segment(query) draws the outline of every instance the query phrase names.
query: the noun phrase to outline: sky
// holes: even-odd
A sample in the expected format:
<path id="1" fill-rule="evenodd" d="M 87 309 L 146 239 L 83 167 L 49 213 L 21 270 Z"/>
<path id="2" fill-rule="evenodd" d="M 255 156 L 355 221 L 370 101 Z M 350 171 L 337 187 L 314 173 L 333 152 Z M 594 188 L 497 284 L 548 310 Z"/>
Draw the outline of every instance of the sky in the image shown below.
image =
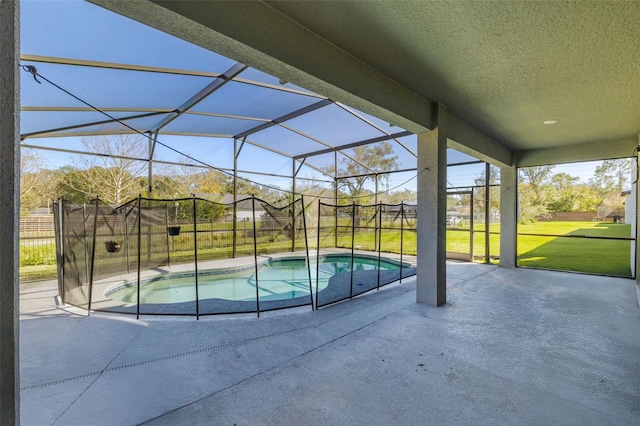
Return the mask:
<path id="1" fill-rule="evenodd" d="M 21 5 L 21 53 L 28 54 L 220 73 L 235 65 L 235 61 L 173 37 L 83 1 L 46 1 L 22 0 Z M 200 77 L 146 73 L 140 78 L 141 72 L 36 63 L 39 73 L 85 101 L 102 107 L 157 108 L 175 108 L 211 81 L 209 77 Z M 317 98 L 270 91 L 239 83 L 230 83 L 220 90 L 220 96 L 207 99 L 197 106 L 214 112 L 272 119 L 287 111 L 282 106 L 298 108 L 316 102 Z M 366 139 L 381 134 L 334 105 L 317 110 L 314 119 L 305 116 L 286 123 L 305 133 L 335 145 Z M 206 164 L 227 168 L 233 167 L 233 140 L 197 137 L 161 135 L 159 141 Z M 39 84 L 24 72 L 22 78 L 22 106 L 50 106 L 85 107 L 82 103 L 45 82 Z M 238 168 L 288 176 L 293 168 L 291 159 L 246 144 L 239 158 Z M 314 144 L 305 138 L 276 126 L 269 131 L 252 136 L 258 142 L 281 149 L 303 150 L 303 144 Z M 64 126 L 71 116 L 71 125 L 78 115 L 24 112 L 22 116 L 22 133 Z M 209 117 L 189 116 L 187 120 L 171 123 L 179 131 L 210 127 L 212 122 L 231 134 L 248 126 L 246 121 L 214 121 Z M 450 168 L 448 172 L 449 186 L 469 186 L 484 172 L 484 164 Z M 61 138 L 28 138 L 24 143 L 75 150 L 84 150 L 79 137 Z M 400 190 L 406 188 L 415 190 L 415 172 L 390 174 L 380 187 Z M 72 164 L 75 156 L 67 153 L 38 150 L 50 169 Z M 582 163 L 571 166 L 557 166 L 555 172 L 565 171 L 587 182 L 597 164 Z M 416 158 L 403 148 L 395 146 L 400 169 L 416 168 Z M 240 77 L 280 85 L 278 79 L 251 68 Z M 251 180 L 286 188 L 291 186 L 290 179 L 252 175 Z M 160 145 L 154 158 L 181 162 L 180 155 Z M 308 163 L 320 167 L 328 165 L 334 154 L 309 158 Z M 323 175 L 309 167 L 302 166 L 299 177 L 326 179 Z M 362 113 L 368 120 L 390 132 L 403 130 Z M 469 161 L 474 159 L 461 153 L 449 152 L 449 162 Z M 416 135 L 403 138 L 402 143 L 417 153 Z M 102 119 L 99 113 L 84 113 L 88 122 Z M 287 82 L 286 87 L 303 90 Z"/>
<path id="2" fill-rule="evenodd" d="M 21 8 L 22 24 L 21 53 L 31 55 L 39 55 L 221 73 L 236 62 L 85 2 L 68 1 L 24 1 Z M 140 80 L 140 72 L 97 69 L 34 62 L 40 74 L 87 102 L 102 107 L 175 108 L 209 82 L 211 78 L 148 73 Z M 318 97 L 292 96 L 284 92 L 275 92 L 237 83 L 229 83 L 218 92 L 222 95 L 211 103 L 208 99 L 197 105 L 219 113 L 276 118 L 292 108 L 296 109 L 318 101 Z M 382 134 L 333 104 L 316 111 L 313 120 L 303 116 L 285 123 L 333 146 L 378 136 Z M 188 138 L 161 134 L 159 141 L 204 163 L 224 168 L 233 168 L 232 139 Z M 82 103 L 44 82 L 40 85 L 25 72 L 22 79 L 22 106 L 86 107 Z M 292 159 L 246 144 L 238 160 L 240 169 L 283 175 L 290 175 L 292 168 Z M 34 112 L 22 112 L 22 134 L 73 124 L 80 113 L 69 114 Z M 318 145 L 305 138 L 276 126 L 269 131 L 253 135 L 251 140 L 280 149 L 302 149 L 301 144 Z M 60 138 L 27 138 L 25 144 L 81 151 L 85 148 L 78 137 Z M 55 168 L 70 164 L 75 156 L 65 152 L 38 150 L 48 167 Z M 416 168 L 416 158 L 404 148 L 397 147 L 399 169 Z M 279 79 L 250 68 L 239 77 L 280 85 Z M 254 175 L 253 180 L 287 188 L 291 185 L 290 179 Z M 158 146 L 155 159 L 183 162 L 180 156 L 163 146 Z M 403 130 L 361 112 L 366 119 L 391 133 Z M 308 158 L 307 164 L 324 167 L 334 158 L 332 154 Z M 326 179 L 320 172 L 302 165 L 298 177 Z M 405 173 L 391 175 L 389 181 L 390 189 L 408 180 Z M 196 115 L 182 127 L 210 126 L 213 120 L 199 121 Z M 401 141 L 417 152 L 415 136 L 408 136 Z M 86 114 L 85 122 L 105 119 L 95 112 Z M 305 91 L 287 82 L 286 87 Z M 248 125 L 236 120 L 235 125 Z"/>

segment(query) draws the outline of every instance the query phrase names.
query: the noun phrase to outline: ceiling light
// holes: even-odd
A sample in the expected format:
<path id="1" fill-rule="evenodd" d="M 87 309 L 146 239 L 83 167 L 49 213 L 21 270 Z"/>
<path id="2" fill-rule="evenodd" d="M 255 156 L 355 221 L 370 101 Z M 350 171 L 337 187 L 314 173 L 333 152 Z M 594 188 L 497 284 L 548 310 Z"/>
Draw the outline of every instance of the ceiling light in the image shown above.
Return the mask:
<path id="1" fill-rule="evenodd" d="M 558 123 L 559 120 L 557 119 L 551 119 L 544 121 L 545 126 L 546 125 L 550 125 Z"/>

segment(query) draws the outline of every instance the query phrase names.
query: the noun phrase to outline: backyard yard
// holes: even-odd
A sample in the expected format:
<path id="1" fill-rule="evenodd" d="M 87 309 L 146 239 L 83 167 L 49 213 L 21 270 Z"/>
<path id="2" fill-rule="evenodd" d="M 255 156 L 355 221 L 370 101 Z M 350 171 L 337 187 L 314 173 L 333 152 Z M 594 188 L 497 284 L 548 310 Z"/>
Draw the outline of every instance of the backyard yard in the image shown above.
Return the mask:
<path id="1" fill-rule="evenodd" d="M 539 222 L 534 224 L 518 226 L 517 257 L 517 266 L 553 269 L 630 277 L 630 240 L 602 239 L 602 237 L 617 238 L 632 238 L 630 225 L 622 224 L 590 222 Z M 43 239 L 21 240 L 20 277 L 22 282 L 56 278 L 55 249 L 52 237 Z M 400 253 L 401 243 L 404 254 L 415 255 L 417 244 L 415 229 L 404 229 L 401 237 L 400 229 L 389 226 L 381 231 L 380 238 L 381 252 Z M 203 228 L 204 233 L 199 232 L 198 253 L 201 260 L 229 256 L 232 238 L 219 230 L 219 236 L 209 235 Z M 182 235 L 170 243 L 172 264 L 193 260 L 191 247 L 189 227 L 185 226 Z M 447 252 L 469 253 L 470 245 L 469 227 L 456 227 L 447 231 Z M 376 230 L 362 227 L 357 230 L 352 244 L 359 250 L 376 250 Z M 474 226 L 474 260 L 483 262 L 485 254 L 485 239 L 484 226 Z M 273 239 L 258 242 L 259 252 L 290 249 L 290 241 Z M 492 224 L 490 228 L 490 253 L 492 262 L 496 263 L 499 256 L 499 224 Z M 246 231 L 239 226 L 236 251 L 241 255 L 253 254 L 253 247 L 244 243 Z M 337 243 L 339 247 L 351 248 L 350 225 L 339 228 Z M 331 230 L 326 230 L 321 234 L 320 247 L 327 248 L 335 245 L 336 240 Z M 309 246 L 314 254 L 317 238 L 316 229 L 309 231 Z M 303 235 L 296 235 L 296 249 L 304 249 Z M 350 236 L 342 235 L 343 231 Z"/>
<path id="2" fill-rule="evenodd" d="M 631 243 L 627 238 L 632 238 L 630 225 L 598 222 L 539 222 L 532 224 L 518 226 L 517 253 L 517 266 L 562 270 L 628 277 L 632 275 L 630 267 L 630 251 Z M 468 228 L 457 227 L 447 232 L 447 251 L 469 253 L 470 241 Z M 474 257 L 483 261 L 485 251 L 485 241 L 484 226 L 474 226 Z M 500 253 L 499 238 L 499 224 L 491 224 L 490 229 L 490 253 L 493 263 Z"/>
<path id="3" fill-rule="evenodd" d="M 631 233 L 631 226 L 627 224 L 604 223 L 598 222 L 541 222 L 531 225 L 518 225 L 518 266 L 535 267 L 629 277 L 632 276 L 630 261 L 632 241 L 621 239 L 601 239 L 605 238 L 636 238 Z M 561 238 L 551 236 L 529 235 L 524 234 L 566 235 Z"/>

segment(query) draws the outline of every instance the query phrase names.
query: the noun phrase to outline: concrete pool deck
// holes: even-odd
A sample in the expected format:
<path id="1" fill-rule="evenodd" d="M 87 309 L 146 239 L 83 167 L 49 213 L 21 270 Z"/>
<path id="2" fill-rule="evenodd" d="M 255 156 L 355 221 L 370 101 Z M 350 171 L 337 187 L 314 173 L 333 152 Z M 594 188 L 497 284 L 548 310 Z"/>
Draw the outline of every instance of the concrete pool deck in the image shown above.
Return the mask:
<path id="1" fill-rule="evenodd" d="M 640 424 L 640 310 L 635 280 L 464 263 L 447 263 L 448 304 L 441 308 L 415 304 L 415 277 L 314 312 L 308 307 L 268 313 L 200 318 L 144 317 L 137 321 L 129 316 L 95 313 L 89 316 L 55 307 L 56 283 L 52 281 L 21 284 L 21 425 L 58 425 L 359 424 L 546 424 L 605 425 Z"/>

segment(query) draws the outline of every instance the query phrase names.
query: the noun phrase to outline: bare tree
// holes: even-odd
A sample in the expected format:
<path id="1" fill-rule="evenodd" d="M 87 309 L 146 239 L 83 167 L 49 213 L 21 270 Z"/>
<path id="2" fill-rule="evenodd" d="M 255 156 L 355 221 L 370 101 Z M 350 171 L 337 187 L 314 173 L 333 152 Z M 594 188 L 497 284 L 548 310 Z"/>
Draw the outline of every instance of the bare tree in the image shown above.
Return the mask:
<path id="1" fill-rule="evenodd" d="M 37 192 L 38 187 L 43 183 L 43 175 L 41 172 L 43 169 L 43 159 L 36 153 L 29 149 L 23 148 L 21 152 L 20 175 L 20 192 L 21 208 L 25 210 L 30 210 L 39 206 L 39 198 Z"/>
<path id="2" fill-rule="evenodd" d="M 67 173 L 63 184 L 76 191 L 84 194 L 89 198 L 99 196 L 104 202 L 115 205 L 121 204 L 127 200 L 136 196 L 143 190 L 144 182 L 143 177 L 147 167 L 147 162 L 139 160 L 148 157 L 148 141 L 145 137 L 135 134 L 119 134 L 94 136 L 82 139 L 82 143 L 87 151 L 98 155 L 83 156 L 75 164 L 74 173 Z"/>
<path id="3" fill-rule="evenodd" d="M 353 197 L 358 197 L 363 195 L 365 191 L 365 185 L 367 181 L 375 179 L 375 175 L 370 170 L 392 171 L 398 168 L 398 157 L 395 153 L 391 144 L 385 141 L 379 144 L 357 146 L 353 150 L 352 159 L 345 157 L 338 163 L 338 174 L 346 177 L 340 178 L 338 182 L 339 188 Z M 334 175 L 335 171 L 335 167 L 331 166 L 325 169 L 328 175 Z M 384 178 L 387 174 L 379 173 L 378 178 Z"/>

